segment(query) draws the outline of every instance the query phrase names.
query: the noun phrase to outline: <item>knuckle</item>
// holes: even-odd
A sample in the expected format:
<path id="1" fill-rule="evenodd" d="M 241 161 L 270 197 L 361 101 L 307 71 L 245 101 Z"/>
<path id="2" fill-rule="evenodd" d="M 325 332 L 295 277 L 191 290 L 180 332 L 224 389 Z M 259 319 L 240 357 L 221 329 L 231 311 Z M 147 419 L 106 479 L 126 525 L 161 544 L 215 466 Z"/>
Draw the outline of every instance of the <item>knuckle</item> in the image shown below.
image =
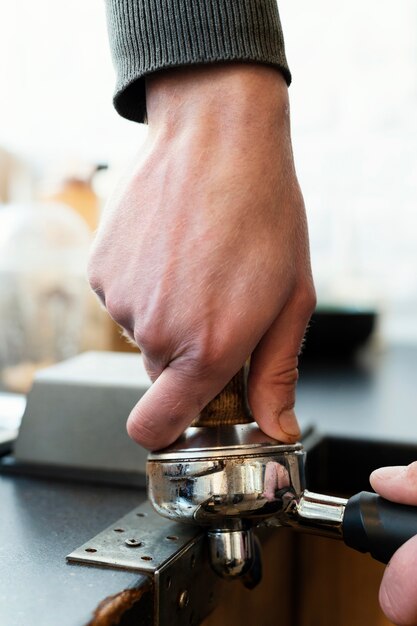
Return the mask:
<path id="1" fill-rule="evenodd" d="M 297 357 L 288 357 L 288 358 L 278 363 L 274 363 L 273 367 L 267 369 L 263 368 L 259 370 L 251 368 L 250 375 L 250 380 L 252 386 L 261 387 L 267 386 L 276 388 L 281 387 L 286 387 L 290 389 L 295 388 L 299 378 L 298 363 Z"/>
<path id="2" fill-rule="evenodd" d="M 218 376 L 222 371 L 227 369 L 228 357 L 226 346 L 202 333 L 201 335 L 194 335 L 187 339 L 181 330 L 175 330 L 153 321 L 149 323 L 141 323 L 136 326 L 134 336 L 136 342 L 146 357 L 148 362 L 158 366 L 169 363 L 178 373 L 187 379 L 199 379 L 206 377 Z"/>
<path id="3" fill-rule="evenodd" d="M 225 367 L 227 360 L 226 352 L 224 347 L 211 343 L 213 344 L 202 343 L 194 348 L 193 352 L 188 356 L 188 365 L 192 367 L 193 374 L 198 378 L 215 375 L 219 375 Z"/>
<path id="4" fill-rule="evenodd" d="M 303 286 L 298 289 L 295 295 L 295 299 L 296 305 L 301 314 L 305 315 L 308 319 L 312 314 L 316 307 L 317 302 L 316 293 L 313 284 L 308 284 Z"/>
<path id="5" fill-rule="evenodd" d="M 109 314 L 115 321 L 119 321 L 121 317 L 122 312 L 121 310 L 120 303 L 116 300 L 112 298 L 108 297 L 106 299 L 106 308 Z"/>
<path id="6" fill-rule="evenodd" d="M 159 378 L 164 369 L 165 364 L 160 361 L 155 361 L 150 359 L 142 350 L 142 356 L 145 369 L 151 381 L 154 382 Z"/>
<path id="7" fill-rule="evenodd" d="M 146 324 L 142 323 L 135 326 L 134 337 L 137 344 L 141 350 L 147 357 L 150 362 L 157 360 L 159 361 L 159 356 L 168 352 L 170 341 L 156 323 Z"/>
<path id="8" fill-rule="evenodd" d="M 105 304 L 107 311 L 114 321 L 115 321 L 119 324 L 124 328 L 129 330 L 131 326 L 130 321 L 130 312 L 124 298 L 118 294 L 113 292 L 106 292 L 105 297 Z"/>
<path id="9" fill-rule="evenodd" d="M 299 378 L 299 372 L 297 366 L 292 366 L 290 369 L 281 371 L 276 373 L 274 382 L 278 386 L 294 387 L 297 383 Z"/>
<path id="10" fill-rule="evenodd" d="M 192 359 L 193 367 L 195 372 L 198 377 L 203 376 L 216 371 L 218 367 L 220 360 L 218 355 L 213 351 L 206 351 L 202 351 Z"/>

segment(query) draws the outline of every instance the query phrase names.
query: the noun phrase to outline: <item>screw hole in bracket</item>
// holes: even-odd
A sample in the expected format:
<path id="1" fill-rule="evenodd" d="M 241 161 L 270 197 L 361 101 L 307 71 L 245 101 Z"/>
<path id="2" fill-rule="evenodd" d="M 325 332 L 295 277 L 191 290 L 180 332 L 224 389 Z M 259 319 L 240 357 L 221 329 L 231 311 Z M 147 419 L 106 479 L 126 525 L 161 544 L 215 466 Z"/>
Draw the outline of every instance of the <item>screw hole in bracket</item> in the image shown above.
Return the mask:
<path id="1" fill-rule="evenodd" d="M 86 548 L 85 551 L 90 553 L 94 553 L 98 551 L 94 548 Z"/>
<path id="2" fill-rule="evenodd" d="M 143 544 L 143 542 L 133 538 L 129 539 L 126 539 L 125 541 L 125 545 L 127 545 L 129 547 L 141 547 Z"/>

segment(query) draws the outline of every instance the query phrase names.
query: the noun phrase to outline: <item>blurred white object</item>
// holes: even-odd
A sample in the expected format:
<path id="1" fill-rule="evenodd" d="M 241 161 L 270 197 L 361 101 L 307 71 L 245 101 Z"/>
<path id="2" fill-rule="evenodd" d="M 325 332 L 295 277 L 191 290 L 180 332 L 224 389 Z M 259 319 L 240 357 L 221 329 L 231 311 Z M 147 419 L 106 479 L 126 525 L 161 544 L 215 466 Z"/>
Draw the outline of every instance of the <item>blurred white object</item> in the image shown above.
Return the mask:
<path id="1" fill-rule="evenodd" d="M 90 233 L 84 221 L 70 208 L 60 204 L 35 204 L 27 206 L 11 205 L 0 207 L 0 370 L 6 386 L 24 392 L 30 385 L 33 372 L 37 367 L 55 362 L 73 355 L 79 351 L 82 335 L 87 293 L 85 270 L 90 240 Z"/>
<path id="2" fill-rule="evenodd" d="M 26 400 L 25 396 L 16 394 L 0 392 L 0 454 L 7 453 L 10 449 L 12 442 L 16 439 L 21 421 L 26 405 Z"/>
<path id="3" fill-rule="evenodd" d="M 11 153 L 0 146 L 0 203 L 16 201 L 19 202 L 26 201 L 33 196 L 34 182 L 34 175 L 32 166 L 21 158 Z"/>

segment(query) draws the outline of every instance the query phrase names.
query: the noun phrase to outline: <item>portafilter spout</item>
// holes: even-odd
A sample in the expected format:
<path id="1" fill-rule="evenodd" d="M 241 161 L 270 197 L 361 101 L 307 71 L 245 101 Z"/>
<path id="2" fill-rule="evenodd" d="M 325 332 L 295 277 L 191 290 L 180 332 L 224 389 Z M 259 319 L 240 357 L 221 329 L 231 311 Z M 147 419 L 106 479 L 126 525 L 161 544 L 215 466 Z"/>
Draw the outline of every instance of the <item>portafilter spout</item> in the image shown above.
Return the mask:
<path id="1" fill-rule="evenodd" d="M 171 520 L 206 527 L 209 539 L 211 564 L 218 574 L 229 579 L 247 575 L 254 567 L 259 557 L 259 549 L 254 539 L 252 529 L 260 524 L 271 526 L 291 526 L 298 530 L 343 539 L 347 545 L 363 552 L 370 552 L 375 559 L 387 562 L 398 547 L 417 532 L 417 508 L 390 503 L 373 493 L 360 492 L 348 500 L 309 492 L 305 484 L 305 452 L 301 444 L 288 445 L 266 436 L 253 421 L 246 400 L 246 372 L 242 369 L 218 396 L 210 403 L 191 427 L 170 447 L 149 455 L 147 467 L 149 500 L 157 512 Z"/>

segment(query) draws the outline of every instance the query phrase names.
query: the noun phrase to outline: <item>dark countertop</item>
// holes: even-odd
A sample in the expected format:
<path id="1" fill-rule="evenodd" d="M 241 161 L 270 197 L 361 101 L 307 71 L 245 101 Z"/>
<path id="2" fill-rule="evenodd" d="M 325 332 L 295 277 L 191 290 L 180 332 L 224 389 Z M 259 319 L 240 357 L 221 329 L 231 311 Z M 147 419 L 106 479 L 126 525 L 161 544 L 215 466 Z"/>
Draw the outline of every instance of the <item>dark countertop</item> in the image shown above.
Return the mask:
<path id="1" fill-rule="evenodd" d="M 140 575 L 124 571 L 68 565 L 64 556 L 139 504 L 146 494 L 139 490 L 0 475 L 0 626 L 84 626 L 92 616 L 94 610 L 104 598 L 141 583 Z M 297 409 L 303 423 L 314 423 L 323 434 L 377 440 L 415 442 L 417 455 L 417 348 L 397 347 L 358 367 L 346 366 L 303 366 L 300 379 Z"/>
<path id="2" fill-rule="evenodd" d="M 0 626 L 85 626 L 93 616 L 93 611 L 104 598 L 139 584 L 142 578 L 139 574 L 125 571 L 66 564 L 65 556 L 144 500 L 146 494 L 129 489 L 34 479 L 12 476 L 0 476 Z"/>
<path id="3" fill-rule="evenodd" d="M 314 365 L 309 363 L 301 367 L 297 398 L 297 413 L 302 424 L 311 423 L 323 434 L 393 442 L 417 443 L 417 347 L 397 346 L 386 350 L 377 355 L 366 356 L 357 365 L 329 364 Z"/>

